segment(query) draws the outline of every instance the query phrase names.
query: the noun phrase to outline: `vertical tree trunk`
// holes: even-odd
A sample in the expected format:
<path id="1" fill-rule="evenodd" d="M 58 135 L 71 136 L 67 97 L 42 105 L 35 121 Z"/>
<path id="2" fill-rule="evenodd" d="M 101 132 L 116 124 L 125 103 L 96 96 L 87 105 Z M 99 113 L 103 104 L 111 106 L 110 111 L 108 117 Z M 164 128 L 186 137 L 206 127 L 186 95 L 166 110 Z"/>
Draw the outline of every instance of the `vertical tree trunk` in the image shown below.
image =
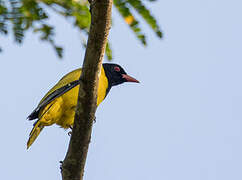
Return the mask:
<path id="1" fill-rule="evenodd" d="M 101 66 L 105 50 L 107 39 L 111 24 L 111 18 L 112 0 L 90 0 L 91 20 L 91 24 L 85 56 L 83 66 L 82 74 L 80 78 L 81 82 L 79 91 L 78 100 L 73 129 L 68 150 L 65 158 L 62 165 L 62 180 L 82 180 L 83 178 L 84 169 L 92 130 L 92 126 L 95 116 L 97 96 L 98 75 L 100 71 Z"/>

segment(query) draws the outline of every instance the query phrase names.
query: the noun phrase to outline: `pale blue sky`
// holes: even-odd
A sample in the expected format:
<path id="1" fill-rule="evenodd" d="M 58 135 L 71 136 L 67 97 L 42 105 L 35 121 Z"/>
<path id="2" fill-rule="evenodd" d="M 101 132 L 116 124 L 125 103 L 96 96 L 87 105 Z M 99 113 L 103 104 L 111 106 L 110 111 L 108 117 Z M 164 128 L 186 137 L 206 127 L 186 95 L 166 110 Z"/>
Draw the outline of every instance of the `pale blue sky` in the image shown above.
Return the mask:
<path id="1" fill-rule="evenodd" d="M 241 83 L 242 71 L 242 31 L 241 12 L 242 3 L 238 0 L 227 1 L 223 0 L 171 0 L 169 1 L 160 1 L 149 6 L 157 19 L 164 33 L 164 40 L 157 39 L 147 26 L 143 26 L 149 36 L 148 41 L 149 45 L 146 49 L 139 43 L 114 9 L 113 13 L 115 26 L 111 30 L 109 38 L 113 46 L 114 54 L 114 62 L 123 66 L 129 74 L 140 80 L 141 84 L 124 84 L 118 87 L 114 87 L 106 99 L 100 106 L 96 114 L 97 120 L 93 130 L 92 141 L 90 146 L 85 174 L 85 180 L 103 179 L 108 180 L 226 180 L 242 180 L 242 121 L 242 87 Z M 25 119 L 36 106 L 42 97 L 63 75 L 72 70 L 79 67 L 82 63 L 84 51 L 80 49 L 80 37 L 77 30 L 64 20 L 58 17 L 54 16 L 51 22 L 57 26 L 57 41 L 65 47 L 65 55 L 63 60 L 58 60 L 53 50 L 44 43 L 40 43 L 37 36 L 29 33 L 22 47 L 12 43 L 12 38 L 8 39 L 0 37 L 0 43 L 4 48 L 4 53 L 0 54 L 0 76 L 1 84 L 0 103 L 2 127 L 0 133 L 2 138 L 0 158 L 0 179 L 22 179 L 27 180 L 60 179 L 59 161 L 63 160 L 68 146 L 69 138 L 66 131 L 56 126 L 46 128 L 28 151 L 26 149 L 26 142 L 33 123 Z"/>

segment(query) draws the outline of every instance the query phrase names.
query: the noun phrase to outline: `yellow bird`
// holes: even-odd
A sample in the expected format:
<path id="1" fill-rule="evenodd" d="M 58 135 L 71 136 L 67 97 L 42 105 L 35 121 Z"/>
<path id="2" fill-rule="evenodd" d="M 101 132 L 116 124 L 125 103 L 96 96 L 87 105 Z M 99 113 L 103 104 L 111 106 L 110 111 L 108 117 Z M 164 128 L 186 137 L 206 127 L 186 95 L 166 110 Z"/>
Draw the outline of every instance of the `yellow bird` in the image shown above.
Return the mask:
<path id="1" fill-rule="evenodd" d="M 49 91 L 42 99 L 35 110 L 29 115 L 27 119 L 31 120 L 38 119 L 34 124 L 31 133 L 30 131 L 29 139 L 27 143 L 27 149 L 31 146 L 45 126 L 49 126 L 55 124 L 60 126 L 65 129 L 72 127 L 74 122 L 74 118 L 76 107 L 79 88 L 79 78 L 81 74 L 82 69 L 77 69 L 67 74 L 51 89 Z M 128 75 L 120 65 L 115 64 L 106 63 L 102 65 L 101 72 L 99 79 L 98 91 L 97 100 L 97 106 L 102 102 L 110 90 L 112 86 L 116 86 L 125 82 L 134 82 L 138 83 L 140 82 Z"/>

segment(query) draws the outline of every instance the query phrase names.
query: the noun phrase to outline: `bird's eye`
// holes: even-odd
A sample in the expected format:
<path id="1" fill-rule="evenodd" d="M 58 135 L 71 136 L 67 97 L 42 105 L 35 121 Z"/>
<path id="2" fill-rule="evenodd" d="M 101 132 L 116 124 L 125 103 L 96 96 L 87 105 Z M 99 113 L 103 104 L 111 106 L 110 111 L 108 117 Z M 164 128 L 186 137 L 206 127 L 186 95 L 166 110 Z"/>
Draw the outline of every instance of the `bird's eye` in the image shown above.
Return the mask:
<path id="1" fill-rule="evenodd" d="M 117 66 L 115 66 L 114 69 L 116 72 L 120 72 L 120 68 Z"/>

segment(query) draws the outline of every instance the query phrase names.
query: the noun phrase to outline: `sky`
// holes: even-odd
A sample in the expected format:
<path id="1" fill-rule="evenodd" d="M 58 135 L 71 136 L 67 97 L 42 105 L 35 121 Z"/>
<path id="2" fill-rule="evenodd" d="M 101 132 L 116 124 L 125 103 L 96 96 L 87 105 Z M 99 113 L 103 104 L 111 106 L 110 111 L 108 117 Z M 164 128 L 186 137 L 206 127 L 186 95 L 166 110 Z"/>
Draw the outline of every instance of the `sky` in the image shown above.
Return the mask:
<path id="1" fill-rule="evenodd" d="M 114 25 L 111 30 L 109 38 L 114 52 L 114 62 L 123 66 L 127 73 L 138 79 L 142 83 L 138 84 L 128 83 L 112 88 L 106 99 L 98 108 L 89 149 L 85 172 L 85 180 L 103 179 L 108 180 L 163 180 L 242 180 L 242 174 L 242 88 L 241 81 L 242 73 L 241 69 L 242 65 L 242 33 L 241 10 L 242 2 L 238 0 L 228 1 L 224 0 L 169 0 L 147 4 L 164 32 L 163 40 L 158 39 L 148 26 L 142 25 L 148 36 L 148 47 L 143 47 L 123 21 L 115 9 L 113 9 Z M 39 41 L 37 35 L 28 33 L 22 46 L 14 44 L 12 37 L 5 38 L 1 36 L 0 43 L 4 50 L 0 55 L 0 78 L 1 84 L 0 97 L 1 127 L 0 179 L 22 179 L 26 180 L 61 179 L 59 160 L 63 160 L 68 147 L 69 139 L 68 132 L 56 126 L 46 127 L 31 148 L 26 151 L 26 143 L 33 124 L 25 119 L 37 105 L 40 100 L 51 87 L 65 74 L 81 66 L 83 61 L 84 51 L 81 47 L 81 40 L 78 30 L 69 22 L 53 14 L 51 22 L 56 25 L 56 41 L 65 47 L 64 59 L 60 60 L 48 44 Z"/>

